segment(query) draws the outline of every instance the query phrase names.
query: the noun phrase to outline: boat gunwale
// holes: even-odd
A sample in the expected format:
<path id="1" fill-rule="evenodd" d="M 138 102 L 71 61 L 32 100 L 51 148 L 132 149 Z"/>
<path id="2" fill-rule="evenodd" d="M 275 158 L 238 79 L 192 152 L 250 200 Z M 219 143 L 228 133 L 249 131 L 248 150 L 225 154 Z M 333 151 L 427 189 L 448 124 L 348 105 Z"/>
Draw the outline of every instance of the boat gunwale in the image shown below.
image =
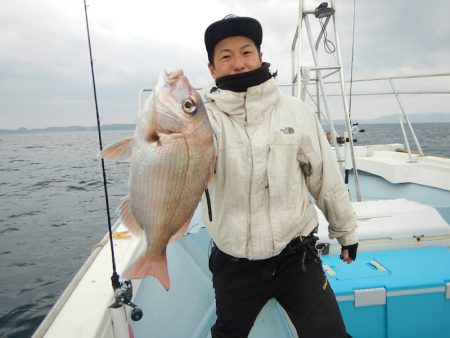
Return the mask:
<path id="1" fill-rule="evenodd" d="M 34 333 L 33 332 L 32 338 L 39 338 L 44 337 L 47 332 L 58 316 L 63 308 L 78 286 L 79 283 L 85 275 L 96 259 L 105 245 L 109 243 L 109 233 L 106 233 L 104 237 L 93 247 L 91 253 L 67 286 L 57 300 L 38 327 Z M 113 233 L 120 225 L 120 221 L 117 221 L 112 228 Z"/>

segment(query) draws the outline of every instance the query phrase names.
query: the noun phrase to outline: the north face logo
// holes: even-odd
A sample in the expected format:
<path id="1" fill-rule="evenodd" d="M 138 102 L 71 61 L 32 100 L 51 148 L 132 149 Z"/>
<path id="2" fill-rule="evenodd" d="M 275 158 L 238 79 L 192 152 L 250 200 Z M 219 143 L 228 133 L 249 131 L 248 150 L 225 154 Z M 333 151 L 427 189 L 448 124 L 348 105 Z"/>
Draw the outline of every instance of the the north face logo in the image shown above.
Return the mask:
<path id="1" fill-rule="evenodd" d="M 285 128 L 281 128 L 280 131 L 285 134 L 292 134 L 294 133 L 294 129 L 291 127 L 283 127 Z"/>

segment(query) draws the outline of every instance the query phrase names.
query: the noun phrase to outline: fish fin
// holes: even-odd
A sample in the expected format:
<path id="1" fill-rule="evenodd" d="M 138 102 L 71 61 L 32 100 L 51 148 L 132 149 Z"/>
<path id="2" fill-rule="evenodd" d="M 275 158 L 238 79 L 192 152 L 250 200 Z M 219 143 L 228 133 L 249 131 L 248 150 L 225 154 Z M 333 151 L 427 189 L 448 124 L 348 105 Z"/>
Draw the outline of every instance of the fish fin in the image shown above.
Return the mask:
<path id="1" fill-rule="evenodd" d="M 138 222 L 135 218 L 135 217 L 130 208 L 128 195 L 122 201 L 118 207 L 117 210 L 119 214 L 122 221 L 131 232 L 136 235 L 140 236 L 142 233 L 143 228 Z"/>
<path id="2" fill-rule="evenodd" d="M 133 136 L 130 136 L 107 147 L 100 152 L 96 155 L 101 158 L 117 160 L 121 161 L 125 161 L 130 160 L 132 152 L 132 144 Z"/>
<path id="3" fill-rule="evenodd" d="M 170 279 L 168 274 L 167 261 L 166 253 L 161 257 L 154 258 L 156 257 L 148 252 L 143 255 L 133 262 L 131 266 L 127 268 L 123 274 L 125 278 L 134 279 L 141 279 L 148 275 L 153 276 L 158 279 L 163 286 L 167 291 L 170 289 Z"/>
<path id="4" fill-rule="evenodd" d="M 170 238 L 169 243 L 172 243 L 183 238 L 186 234 L 189 228 L 189 226 L 191 222 L 192 216 L 191 216 L 187 222 Z"/>

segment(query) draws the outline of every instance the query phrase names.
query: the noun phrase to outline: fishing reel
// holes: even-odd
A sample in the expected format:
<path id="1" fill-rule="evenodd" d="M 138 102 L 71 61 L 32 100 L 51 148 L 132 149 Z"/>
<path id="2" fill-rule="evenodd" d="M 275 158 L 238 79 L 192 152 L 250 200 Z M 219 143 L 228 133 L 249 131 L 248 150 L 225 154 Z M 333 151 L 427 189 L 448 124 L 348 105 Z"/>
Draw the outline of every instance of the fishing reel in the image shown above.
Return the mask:
<path id="1" fill-rule="evenodd" d="M 351 132 L 353 136 L 359 133 L 361 133 L 365 132 L 365 129 L 360 129 L 359 127 L 359 123 L 353 123 L 352 125 Z"/>
<path id="2" fill-rule="evenodd" d="M 143 311 L 139 308 L 131 301 L 133 294 L 133 289 L 132 284 L 130 280 L 127 280 L 123 282 L 117 282 L 116 286 L 114 290 L 115 298 L 115 302 L 112 306 L 117 307 L 122 305 L 126 305 L 132 307 L 130 316 L 133 321 L 139 321 L 143 316 Z"/>
<path id="3" fill-rule="evenodd" d="M 355 144 L 357 141 L 357 139 L 353 136 L 355 136 L 359 133 L 361 133 L 365 132 L 365 129 L 360 129 L 359 127 L 359 123 L 353 123 L 350 130 L 352 135 L 353 141 Z M 346 142 L 350 142 L 350 140 L 347 133 L 345 133 L 345 136 L 341 136 L 336 138 L 337 143 L 340 144 L 345 144 Z"/>

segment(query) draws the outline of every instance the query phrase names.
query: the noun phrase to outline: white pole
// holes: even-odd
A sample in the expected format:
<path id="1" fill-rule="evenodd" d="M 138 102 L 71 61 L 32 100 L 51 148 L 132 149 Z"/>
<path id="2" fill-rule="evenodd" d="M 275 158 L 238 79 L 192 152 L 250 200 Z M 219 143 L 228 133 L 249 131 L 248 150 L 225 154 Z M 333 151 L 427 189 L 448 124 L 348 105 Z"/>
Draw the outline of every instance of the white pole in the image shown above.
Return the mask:
<path id="1" fill-rule="evenodd" d="M 413 128 L 405 111 L 399 95 L 395 87 L 392 79 L 389 79 L 390 84 L 401 110 L 404 119 L 407 123 L 411 133 L 413 137 L 419 152 L 420 156 L 424 156 L 420 145 Z M 405 136 L 404 135 L 406 143 L 407 141 L 406 134 L 404 132 Z"/>
<path id="2" fill-rule="evenodd" d="M 330 112 L 327 99 L 323 85 L 323 81 L 320 69 L 317 69 L 316 72 L 317 80 L 319 84 L 320 90 L 322 93 L 322 97 L 326 114 L 327 116 L 330 127 L 330 131 L 333 145 L 334 145 L 337 158 L 339 166 L 342 171 L 344 170 L 341 156 L 338 145 L 336 139 L 336 133 Z M 315 66 L 318 67 L 318 56 L 314 46 L 313 38 L 308 17 L 309 16 L 305 16 L 305 25 L 312 54 Z"/>
<path id="3" fill-rule="evenodd" d="M 359 183 L 359 179 L 355 159 L 353 139 L 351 129 L 352 128 L 349 116 L 349 110 L 347 105 L 344 76 L 342 67 L 339 72 L 342 97 L 343 101 L 345 121 L 348 134 L 348 138 L 350 145 L 350 152 L 352 165 L 354 174 L 355 187 L 358 202 L 362 200 L 361 192 Z M 338 61 L 338 65 L 342 66 L 342 60 L 340 50 L 340 41 L 339 37 L 338 26 L 335 12 L 333 20 L 334 27 L 335 33 L 336 49 Z M 335 0 L 331 0 L 332 8 L 336 10 L 335 4 Z"/>
<path id="4" fill-rule="evenodd" d="M 129 334 L 128 323 L 127 324 L 126 312 L 124 306 L 120 306 L 115 308 L 111 306 L 111 314 L 114 333 L 114 338 L 131 338 Z"/>

